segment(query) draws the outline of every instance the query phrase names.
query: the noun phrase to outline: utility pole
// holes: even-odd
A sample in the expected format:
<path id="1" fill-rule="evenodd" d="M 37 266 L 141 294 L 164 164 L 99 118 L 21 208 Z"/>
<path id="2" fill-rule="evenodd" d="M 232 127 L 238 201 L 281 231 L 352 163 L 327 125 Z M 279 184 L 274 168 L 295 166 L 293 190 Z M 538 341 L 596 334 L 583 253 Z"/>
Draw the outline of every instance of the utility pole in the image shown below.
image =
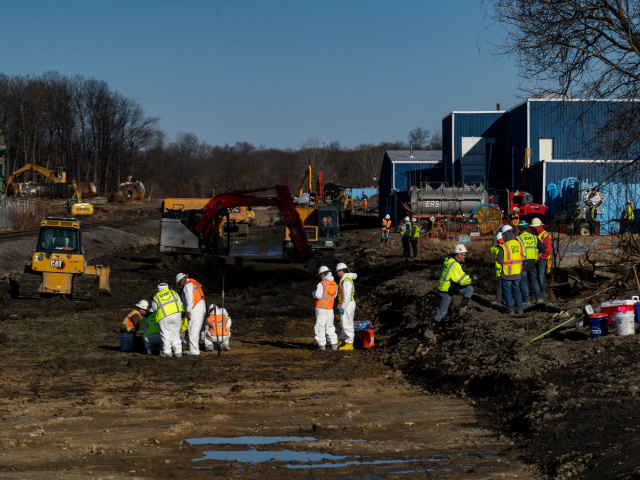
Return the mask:
<path id="1" fill-rule="evenodd" d="M 3 204 L 3 193 L 6 187 L 5 182 L 6 182 L 5 169 L 5 159 L 6 145 L 5 136 L 0 129 L 0 206 L 4 205 Z"/>

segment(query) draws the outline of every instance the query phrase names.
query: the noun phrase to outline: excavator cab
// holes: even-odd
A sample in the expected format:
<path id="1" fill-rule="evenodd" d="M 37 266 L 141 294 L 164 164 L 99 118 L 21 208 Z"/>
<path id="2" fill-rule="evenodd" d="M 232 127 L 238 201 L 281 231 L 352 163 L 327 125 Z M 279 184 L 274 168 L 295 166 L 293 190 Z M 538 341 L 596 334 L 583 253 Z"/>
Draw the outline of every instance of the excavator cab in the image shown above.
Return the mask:
<path id="1" fill-rule="evenodd" d="M 82 235 L 81 222 L 74 218 L 57 218 L 47 217 L 41 224 L 37 246 L 31 258 L 31 263 L 26 266 L 17 283 L 18 297 L 30 299 L 37 298 L 42 294 L 61 294 L 70 295 L 73 300 L 90 300 L 98 290 L 110 292 L 109 280 L 110 268 L 100 265 L 88 267 L 82 246 Z"/>

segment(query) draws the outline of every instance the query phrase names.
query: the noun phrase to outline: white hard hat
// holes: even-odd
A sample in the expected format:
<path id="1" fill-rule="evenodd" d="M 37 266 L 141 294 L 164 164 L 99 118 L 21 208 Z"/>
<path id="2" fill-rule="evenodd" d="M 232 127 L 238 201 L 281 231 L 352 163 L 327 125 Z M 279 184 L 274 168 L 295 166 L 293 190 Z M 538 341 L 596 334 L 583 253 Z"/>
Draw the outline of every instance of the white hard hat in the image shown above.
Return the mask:
<path id="1" fill-rule="evenodd" d="M 411 220 L 412 222 L 416 222 L 417 220 L 414 216 Z"/>
<path id="2" fill-rule="evenodd" d="M 208 313 L 211 313 L 216 307 L 216 305 L 212 303 L 212 304 L 209 305 L 208 309 Z"/>
<path id="3" fill-rule="evenodd" d="M 321 266 L 318 271 L 318 275 L 320 275 L 326 272 L 330 271 L 328 267 L 324 266 Z"/>
<path id="4" fill-rule="evenodd" d="M 188 278 L 188 275 L 184 273 L 178 273 L 176 276 L 176 283 L 179 284 L 182 279 Z"/>
<path id="5" fill-rule="evenodd" d="M 468 251 L 464 245 L 462 244 L 458 244 L 454 249 L 454 253 L 456 254 L 463 253 L 467 253 Z"/>
<path id="6" fill-rule="evenodd" d="M 540 218 L 534 218 L 531 222 L 530 226 L 535 227 L 544 225 L 543 224 Z"/>
<path id="7" fill-rule="evenodd" d="M 410 219 L 407 215 L 405 218 L 404 216 L 404 221 L 408 221 L 406 222 L 410 221 Z"/>
<path id="8" fill-rule="evenodd" d="M 157 286 L 158 291 L 161 291 L 165 289 L 168 289 L 168 284 L 166 283 L 159 283 Z"/>
<path id="9" fill-rule="evenodd" d="M 336 272 L 342 270 L 348 270 L 348 268 L 346 264 L 341 262 L 337 264 L 335 270 Z"/>
<path id="10" fill-rule="evenodd" d="M 496 235 L 496 241 L 504 240 L 503 239 L 503 237 L 502 232 L 498 232 Z"/>
<path id="11" fill-rule="evenodd" d="M 514 229 L 509 225 L 504 225 L 501 231 L 503 234 L 508 231 L 512 231 Z"/>
<path id="12" fill-rule="evenodd" d="M 390 215 L 388 214 L 386 214 L 384 218 L 386 219 L 390 219 Z"/>
<path id="13" fill-rule="evenodd" d="M 430 219 L 431 222 L 435 222 L 436 220 L 437 219 L 433 216 L 431 216 Z"/>
<path id="14" fill-rule="evenodd" d="M 144 300 L 139 301 L 135 306 L 142 309 L 148 310 L 149 306 L 148 301 L 143 299 Z"/>

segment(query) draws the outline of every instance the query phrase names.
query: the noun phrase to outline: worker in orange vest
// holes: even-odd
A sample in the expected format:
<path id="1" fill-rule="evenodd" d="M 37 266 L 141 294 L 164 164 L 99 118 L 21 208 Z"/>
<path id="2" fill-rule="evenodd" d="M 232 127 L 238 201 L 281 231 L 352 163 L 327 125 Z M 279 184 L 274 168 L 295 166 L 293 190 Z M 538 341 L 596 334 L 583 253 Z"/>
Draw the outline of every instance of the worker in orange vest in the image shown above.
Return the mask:
<path id="1" fill-rule="evenodd" d="M 132 351 L 137 330 L 142 321 L 143 317 L 147 315 L 149 305 L 146 300 L 141 300 L 135 305 L 136 309 L 132 310 L 125 318 L 122 323 L 120 328 L 121 344 L 121 349 L 124 351 Z"/>
<path id="2" fill-rule="evenodd" d="M 368 204 L 367 198 L 368 197 L 365 197 L 363 202 L 364 206 L 364 210 L 366 213 Z"/>
<path id="3" fill-rule="evenodd" d="M 183 273 L 179 273 L 176 277 L 176 282 L 181 289 L 181 299 L 186 311 L 186 318 L 188 322 L 188 337 L 189 349 L 182 352 L 186 355 L 199 355 L 199 348 L 200 334 L 206 312 L 206 304 L 201 284 L 193 279 L 189 278 L 187 274 Z"/>
<path id="4" fill-rule="evenodd" d="M 391 226 L 391 222 L 390 215 L 386 214 L 382 220 L 381 241 L 381 243 L 385 243 L 384 244 L 388 243 L 389 234 Z"/>
<path id="5" fill-rule="evenodd" d="M 204 345 L 207 352 L 215 351 L 221 348 L 226 351 L 230 350 L 229 342 L 231 333 L 231 319 L 228 314 L 226 308 L 221 308 L 212 303 L 208 309 L 208 314 L 205 327 L 204 336 Z"/>
<path id="6" fill-rule="evenodd" d="M 316 324 L 314 328 L 315 338 L 319 351 L 325 351 L 327 342 L 331 345 L 332 350 L 337 350 L 338 346 L 338 339 L 334 324 L 334 312 L 333 310 L 335 299 L 337 295 L 337 285 L 329 268 L 325 266 L 321 266 L 317 272 L 320 277 L 320 281 L 312 293 L 313 298 L 316 300 L 315 307 Z"/>

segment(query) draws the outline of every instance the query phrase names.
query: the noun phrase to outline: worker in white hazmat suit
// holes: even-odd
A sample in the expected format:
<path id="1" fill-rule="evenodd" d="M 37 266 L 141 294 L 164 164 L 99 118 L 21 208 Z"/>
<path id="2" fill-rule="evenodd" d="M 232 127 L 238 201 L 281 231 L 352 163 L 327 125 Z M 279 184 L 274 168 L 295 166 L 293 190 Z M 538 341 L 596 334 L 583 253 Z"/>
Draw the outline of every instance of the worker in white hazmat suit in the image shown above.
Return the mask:
<path id="1" fill-rule="evenodd" d="M 186 355 L 199 355 L 199 348 L 200 334 L 206 313 L 206 305 L 202 285 L 184 273 L 179 273 L 176 277 L 176 283 L 181 289 L 181 299 L 186 311 L 186 317 L 188 321 L 188 339 L 189 349 L 182 352 Z"/>
<path id="2" fill-rule="evenodd" d="M 209 352 L 217 350 L 221 346 L 224 351 L 229 351 L 230 347 L 229 343 L 231 331 L 231 319 L 228 314 L 226 308 L 221 308 L 212 303 L 208 309 L 208 315 L 206 321 L 204 336 L 204 340 L 205 350 Z"/>
<path id="3" fill-rule="evenodd" d="M 316 342 L 320 351 L 326 350 L 326 345 L 328 341 L 333 351 L 338 349 L 338 338 L 335 330 L 334 321 L 334 303 L 337 293 L 337 285 L 328 267 L 320 266 L 318 273 L 320 277 L 320 282 L 312 293 L 312 297 L 316 299 L 315 308 L 316 321 L 314 330 Z"/>
<path id="4" fill-rule="evenodd" d="M 336 267 L 336 272 L 339 279 L 338 292 L 338 303 L 337 307 L 340 312 L 340 323 L 341 329 L 339 347 L 340 350 L 353 350 L 354 334 L 354 321 L 356 304 L 354 298 L 355 292 L 354 281 L 357 277 L 357 274 L 348 272 L 347 264 L 339 263 Z"/>
<path id="5" fill-rule="evenodd" d="M 160 333 L 162 340 L 162 352 L 159 356 L 166 357 L 171 357 L 173 352 L 177 358 L 182 356 L 182 345 L 180 337 L 180 331 L 182 324 L 182 314 L 184 310 L 180 297 L 175 291 L 169 289 L 166 280 L 162 279 L 158 281 L 157 292 L 153 299 L 151 307 L 151 312 L 156 312 L 156 320 L 160 329 Z"/>

